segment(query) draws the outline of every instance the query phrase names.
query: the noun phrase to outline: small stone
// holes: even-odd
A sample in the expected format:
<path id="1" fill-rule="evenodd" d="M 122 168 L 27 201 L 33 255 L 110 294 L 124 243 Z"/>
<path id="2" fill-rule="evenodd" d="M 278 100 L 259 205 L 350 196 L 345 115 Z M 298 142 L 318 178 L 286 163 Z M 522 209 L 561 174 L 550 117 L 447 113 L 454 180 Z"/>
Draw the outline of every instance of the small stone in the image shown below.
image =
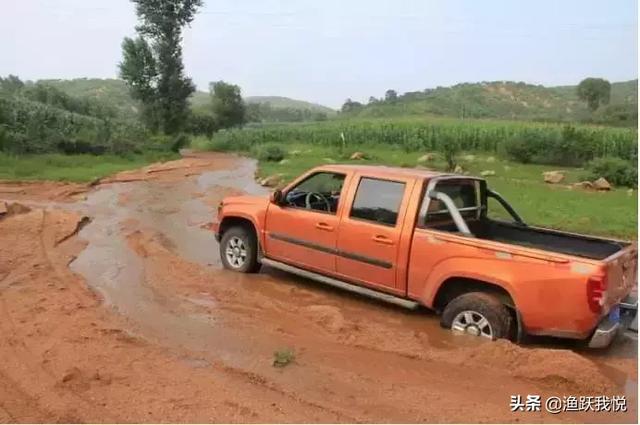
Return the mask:
<path id="1" fill-rule="evenodd" d="M 424 162 L 429 162 L 434 160 L 435 158 L 435 154 L 431 153 L 428 153 L 418 158 L 417 162 L 421 163 Z"/>
<path id="2" fill-rule="evenodd" d="M 362 152 L 354 152 L 350 157 L 351 160 L 362 160 L 366 159 L 366 154 Z"/>
<path id="3" fill-rule="evenodd" d="M 600 177 L 595 182 L 594 180 L 593 185 L 596 190 L 605 191 L 611 190 L 612 186 L 611 185 L 604 177 Z"/>
<path id="4" fill-rule="evenodd" d="M 594 188 L 594 186 L 592 182 L 588 181 L 583 181 L 575 183 L 572 186 L 573 188 L 587 190 L 593 190 Z"/>
<path id="5" fill-rule="evenodd" d="M 495 176 L 495 174 L 496 174 L 494 170 L 485 170 L 480 173 L 481 176 Z"/>
<path id="6" fill-rule="evenodd" d="M 282 175 L 278 174 L 276 174 L 265 178 L 260 181 L 260 185 L 267 187 L 272 187 L 276 186 L 280 183 L 282 179 Z"/>
<path id="7" fill-rule="evenodd" d="M 563 181 L 565 177 L 564 172 L 565 171 L 549 171 L 547 172 L 543 172 L 543 178 L 545 183 L 556 184 L 557 184 Z"/>

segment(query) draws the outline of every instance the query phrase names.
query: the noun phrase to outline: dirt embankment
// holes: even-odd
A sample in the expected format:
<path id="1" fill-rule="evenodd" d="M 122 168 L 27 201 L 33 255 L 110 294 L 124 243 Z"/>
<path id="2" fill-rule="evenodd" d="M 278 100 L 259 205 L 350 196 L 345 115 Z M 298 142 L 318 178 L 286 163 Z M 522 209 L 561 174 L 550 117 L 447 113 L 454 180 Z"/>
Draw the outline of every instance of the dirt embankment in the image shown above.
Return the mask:
<path id="1" fill-rule="evenodd" d="M 437 318 L 426 311 L 408 312 L 266 269 L 259 275 L 241 275 L 220 270 L 216 243 L 203 225 L 212 219 L 217 203 L 225 194 L 260 191 L 253 183 L 253 163 L 232 156 L 202 155 L 117 175 L 94 186 L 51 189 L 48 184 L 0 185 L 0 199 L 18 200 L 29 207 L 0 217 L 0 422 L 166 422 L 636 422 L 637 408 L 633 406 L 627 414 L 569 413 L 556 416 L 537 412 L 512 414 L 509 408 L 510 395 L 609 395 L 630 393 L 637 371 L 637 342 L 623 341 L 608 354 L 597 357 L 559 348 L 519 347 L 507 342 L 481 343 L 466 337 L 455 337 L 438 327 Z M 273 351 L 292 348 L 296 359 L 285 368 L 273 368 Z M 2 192 L 8 187 L 21 187 L 21 193 Z"/>

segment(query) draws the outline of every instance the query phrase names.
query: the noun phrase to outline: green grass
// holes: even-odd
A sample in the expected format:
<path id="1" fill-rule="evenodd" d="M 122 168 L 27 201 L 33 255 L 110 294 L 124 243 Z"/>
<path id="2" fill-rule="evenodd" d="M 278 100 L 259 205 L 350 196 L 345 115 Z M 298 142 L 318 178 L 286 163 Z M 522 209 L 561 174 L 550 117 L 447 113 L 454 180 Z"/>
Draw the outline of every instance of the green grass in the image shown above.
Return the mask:
<path id="1" fill-rule="evenodd" d="M 274 352 L 273 357 L 274 355 L 273 366 L 281 368 L 287 366 L 295 360 L 295 354 L 293 350 L 289 348 L 284 348 L 286 349 L 281 349 Z"/>
<path id="2" fill-rule="evenodd" d="M 125 170 L 138 168 L 154 162 L 178 158 L 178 154 L 168 153 L 149 153 L 127 157 L 108 155 L 95 156 L 91 155 L 73 155 L 51 154 L 16 156 L 0 153 L 0 179 L 11 180 L 46 180 L 80 182 L 87 182 Z"/>
<path id="3" fill-rule="evenodd" d="M 458 156 L 459 162 L 471 175 L 478 175 L 485 170 L 493 170 L 497 175 L 486 177 L 490 187 L 502 194 L 529 224 L 581 233 L 628 239 L 637 239 L 637 190 L 630 195 L 627 188 L 618 188 L 608 192 L 592 192 L 567 188 L 566 185 L 580 180 L 585 170 L 578 168 L 524 164 L 509 161 L 492 154 L 475 152 L 470 154 L 463 153 Z M 283 163 L 279 162 L 259 161 L 259 175 L 264 176 L 280 173 L 287 182 L 315 166 L 334 162 L 338 163 L 379 164 L 410 167 L 418 165 L 417 159 L 426 152 L 406 152 L 399 148 L 375 147 L 348 149 L 341 155 L 338 148 L 313 145 L 306 143 L 288 143 L 282 145 L 288 153 Z M 561 185 L 549 185 L 542 181 L 542 171 L 563 170 L 567 172 L 565 182 Z M 436 160 L 422 165 L 439 170 L 444 170 L 445 164 L 441 154 L 436 154 Z M 358 161 L 347 159 L 356 150 L 367 153 L 372 159 Z M 198 139 L 194 147 L 201 149 L 209 147 L 205 139 Z M 474 155 L 473 161 L 465 159 L 466 155 Z M 489 208 L 501 209 L 496 205 L 490 204 Z"/>

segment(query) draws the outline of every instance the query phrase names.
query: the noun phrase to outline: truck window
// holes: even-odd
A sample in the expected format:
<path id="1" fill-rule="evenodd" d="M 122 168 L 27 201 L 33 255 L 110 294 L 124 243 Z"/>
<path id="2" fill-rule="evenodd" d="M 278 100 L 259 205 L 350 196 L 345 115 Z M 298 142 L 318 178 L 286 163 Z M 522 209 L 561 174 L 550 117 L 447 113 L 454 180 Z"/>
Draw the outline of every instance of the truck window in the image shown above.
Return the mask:
<path id="1" fill-rule="evenodd" d="M 395 226 L 398 214 L 405 189 L 405 183 L 399 182 L 362 177 L 360 180 L 350 214 L 351 218 L 360 219 L 390 226 Z"/>
<path id="2" fill-rule="evenodd" d="M 328 172 L 320 172 L 312 175 L 296 185 L 285 194 L 285 206 L 307 209 L 320 212 L 335 214 L 337 210 L 341 192 L 345 178 L 344 174 Z"/>
<path id="3" fill-rule="evenodd" d="M 478 182 L 474 180 L 444 180 L 435 185 L 435 190 L 446 194 L 451 198 L 465 220 L 477 218 L 480 210 L 480 202 Z M 439 200 L 433 200 L 425 196 L 421 207 L 420 220 L 419 224 L 423 226 L 436 223 L 436 224 L 452 220 L 450 213 L 443 202 Z"/>

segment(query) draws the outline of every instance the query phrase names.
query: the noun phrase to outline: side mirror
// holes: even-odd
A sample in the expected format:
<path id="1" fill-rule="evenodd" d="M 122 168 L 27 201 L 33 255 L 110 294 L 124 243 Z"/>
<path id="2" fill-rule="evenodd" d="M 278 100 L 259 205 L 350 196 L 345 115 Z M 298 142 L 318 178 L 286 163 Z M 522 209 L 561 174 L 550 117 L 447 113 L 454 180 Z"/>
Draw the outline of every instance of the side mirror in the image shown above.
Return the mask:
<path id="1" fill-rule="evenodd" d="M 270 194 L 270 202 L 277 205 L 280 205 L 283 199 L 283 195 L 281 190 L 279 189 L 276 190 Z"/>

